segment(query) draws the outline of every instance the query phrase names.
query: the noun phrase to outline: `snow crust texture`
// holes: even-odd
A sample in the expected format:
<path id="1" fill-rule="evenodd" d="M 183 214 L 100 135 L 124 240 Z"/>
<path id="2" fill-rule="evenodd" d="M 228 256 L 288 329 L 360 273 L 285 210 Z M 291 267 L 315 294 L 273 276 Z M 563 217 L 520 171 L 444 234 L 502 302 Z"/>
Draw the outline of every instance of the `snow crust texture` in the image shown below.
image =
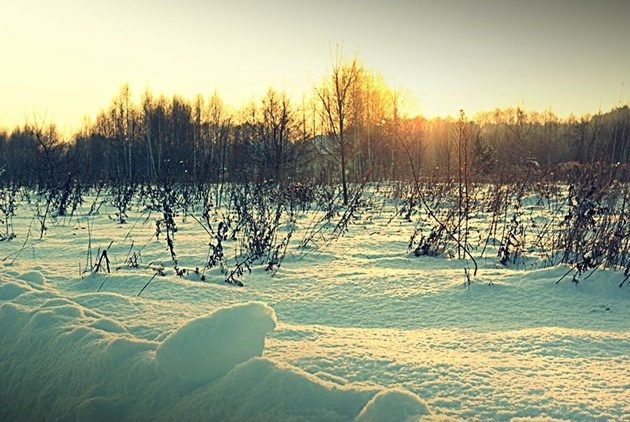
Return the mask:
<path id="1" fill-rule="evenodd" d="M 91 421 L 132 420 L 312 420 L 403 421 L 431 414 L 424 402 L 413 393 L 352 384 L 342 385 L 320 379 L 295 367 L 263 357 L 265 337 L 277 325 L 274 310 L 259 301 L 223 307 L 187 322 L 167 335 L 162 341 L 149 341 L 135 337 L 121 324 L 86 308 L 47 285 L 43 275 L 30 273 L 17 277 L 0 274 L 0 420 L 68 420 Z"/>
<path id="2" fill-rule="evenodd" d="M 431 413 L 426 403 L 413 394 L 406 391 L 389 390 L 378 393 L 372 398 L 362 410 L 355 422 L 373 422 L 382 421 L 390 419 L 401 420 L 407 420 L 416 419 L 420 415 L 430 415 Z"/>

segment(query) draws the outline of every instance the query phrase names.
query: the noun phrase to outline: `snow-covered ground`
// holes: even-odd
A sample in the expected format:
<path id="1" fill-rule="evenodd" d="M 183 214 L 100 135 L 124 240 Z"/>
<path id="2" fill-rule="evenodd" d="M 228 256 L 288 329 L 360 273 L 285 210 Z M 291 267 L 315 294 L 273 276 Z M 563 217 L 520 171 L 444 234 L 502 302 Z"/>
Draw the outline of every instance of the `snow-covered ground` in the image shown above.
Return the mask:
<path id="1" fill-rule="evenodd" d="M 326 249 L 304 255 L 293 246 L 275 277 L 258 267 L 244 277 L 245 288 L 225 284 L 219 270 L 209 270 L 206 281 L 199 281 L 194 273 L 183 279 L 174 273 L 164 241 L 150 240 L 155 228 L 152 219 L 136 211 L 123 226 L 108 218 L 114 212 L 103 206 L 100 215 L 57 219 L 40 242 L 29 209 L 23 206 L 14 221 L 18 238 L 0 245 L 0 296 L 0 420 L 121 420 L 396 420 L 435 419 L 500 420 L 539 418 L 579 420 L 630 420 L 630 286 L 617 287 L 624 275 L 600 270 L 576 286 L 568 279 L 556 284 L 567 268 L 504 268 L 493 257 L 480 261 L 480 271 L 467 287 L 461 260 L 410 256 L 406 249 L 413 226 L 397 218 L 390 222 L 394 208 L 379 209 Z M 179 220 L 175 243 L 181 267 L 204 266 L 209 238 L 193 219 Z M 107 247 L 111 241 L 112 274 L 84 274 L 90 224 L 93 249 Z M 124 263 L 131 250 L 141 251 L 140 268 L 130 268 Z M 164 262 L 166 275 L 157 277 L 138 295 L 155 273 L 150 264 Z"/>

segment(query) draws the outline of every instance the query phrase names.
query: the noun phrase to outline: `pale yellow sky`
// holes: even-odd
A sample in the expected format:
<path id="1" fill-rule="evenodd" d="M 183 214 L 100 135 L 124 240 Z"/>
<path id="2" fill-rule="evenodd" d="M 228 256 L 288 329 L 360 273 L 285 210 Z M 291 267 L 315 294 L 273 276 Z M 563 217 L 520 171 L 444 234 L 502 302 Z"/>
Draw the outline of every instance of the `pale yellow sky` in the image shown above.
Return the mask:
<path id="1" fill-rule="evenodd" d="M 234 108 L 262 95 L 271 85 L 299 99 L 325 73 L 337 43 L 342 43 L 347 56 L 357 55 L 367 66 L 383 74 L 388 83 L 409 93 L 417 111 L 429 116 L 455 114 L 460 108 L 470 113 L 518 104 L 534 110 L 551 109 L 561 115 L 590 113 L 628 102 L 627 85 L 630 81 L 630 1 L 538 0 L 524 2 L 503 0 L 379 1 L 326 0 L 317 2 L 292 0 L 246 1 L 152 1 L 0 0 L 0 58 L 0 127 L 11 128 L 36 115 L 57 123 L 66 134 L 79 126 L 83 116 L 93 116 L 107 105 L 125 81 L 137 96 L 148 87 L 157 94 L 209 95 L 216 90 Z"/>

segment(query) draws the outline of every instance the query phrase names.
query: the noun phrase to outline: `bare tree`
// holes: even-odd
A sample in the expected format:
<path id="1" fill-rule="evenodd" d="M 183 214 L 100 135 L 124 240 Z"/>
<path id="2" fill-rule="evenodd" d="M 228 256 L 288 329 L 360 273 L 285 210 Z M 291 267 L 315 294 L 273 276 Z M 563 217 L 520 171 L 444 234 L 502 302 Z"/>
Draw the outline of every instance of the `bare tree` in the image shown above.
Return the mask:
<path id="1" fill-rule="evenodd" d="M 271 88 L 261 102 L 260 116 L 261 120 L 258 126 L 258 138 L 254 145 L 254 159 L 258 161 L 261 178 L 270 178 L 281 182 L 291 175 L 299 159 L 298 154 L 298 138 L 300 134 L 300 123 L 297 118 L 295 110 L 285 93 L 278 93 Z"/>
<path id="2" fill-rule="evenodd" d="M 225 107 L 221 98 L 216 91 L 209 99 L 207 108 L 209 128 L 209 141 L 207 144 L 205 167 L 205 173 L 210 173 L 210 167 L 214 162 L 216 170 L 216 180 L 220 183 L 216 195 L 216 201 L 217 205 L 221 205 L 223 198 L 223 189 L 226 178 L 227 170 L 227 164 L 228 142 L 232 126 L 232 120 L 226 111 Z"/>
<path id="3" fill-rule="evenodd" d="M 133 177 L 133 165 L 132 146 L 133 136 L 136 129 L 137 121 L 131 100 L 131 92 L 128 84 L 123 84 L 120 89 L 118 96 L 114 98 L 111 111 L 110 111 L 115 130 L 115 136 L 122 144 L 124 156 L 123 162 L 126 168 L 126 176 L 130 181 Z"/>
<path id="4" fill-rule="evenodd" d="M 330 75 L 326 77 L 322 85 L 314 90 L 320 101 L 321 107 L 321 117 L 332 145 L 325 144 L 321 145 L 326 151 L 340 166 L 344 205 L 348 205 L 347 172 L 348 157 L 351 141 L 346 132 L 348 121 L 348 112 L 351 90 L 361 71 L 358 61 L 354 59 L 348 63 L 344 63 L 339 52 L 333 64 Z"/>

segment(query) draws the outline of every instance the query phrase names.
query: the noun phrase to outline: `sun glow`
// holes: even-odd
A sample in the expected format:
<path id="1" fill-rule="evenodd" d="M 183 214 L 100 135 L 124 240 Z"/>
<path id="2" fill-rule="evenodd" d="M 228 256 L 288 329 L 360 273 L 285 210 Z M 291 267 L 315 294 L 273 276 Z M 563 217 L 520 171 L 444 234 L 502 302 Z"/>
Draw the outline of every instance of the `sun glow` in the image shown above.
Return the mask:
<path id="1" fill-rule="evenodd" d="M 77 129 L 85 115 L 93 116 L 104 107 L 122 83 L 128 82 L 136 94 L 148 88 L 168 96 L 177 93 L 190 98 L 216 91 L 235 109 L 263 95 L 270 86 L 287 92 L 294 100 L 312 94 L 313 85 L 330 65 L 330 55 L 340 43 L 348 57 L 357 54 L 364 63 L 384 75 L 389 83 L 407 93 L 409 112 L 430 116 L 456 115 L 463 108 L 470 116 L 480 111 L 516 105 L 538 110 L 552 109 L 559 115 L 591 113 L 627 102 L 621 83 L 630 80 L 629 3 L 611 1 L 588 4 L 560 1 L 533 8 L 518 2 L 451 2 L 447 3 L 400 1 L 390 4 L 367 2 L 359 12 L 351 1 L 340 4 L 327 0 L 307 5 L 278 0 L 262 4 L 250 0 L 233 3 L 190 1 L 184 3 L 160 2 L 76 2 L 69 0 L 54 2 L 28 0 L 3 3 L 2 77 L 0 81 L 0 127 L 10 128 L 23 123 L 35 114 L 57 123 L 65 132 Z"/>

